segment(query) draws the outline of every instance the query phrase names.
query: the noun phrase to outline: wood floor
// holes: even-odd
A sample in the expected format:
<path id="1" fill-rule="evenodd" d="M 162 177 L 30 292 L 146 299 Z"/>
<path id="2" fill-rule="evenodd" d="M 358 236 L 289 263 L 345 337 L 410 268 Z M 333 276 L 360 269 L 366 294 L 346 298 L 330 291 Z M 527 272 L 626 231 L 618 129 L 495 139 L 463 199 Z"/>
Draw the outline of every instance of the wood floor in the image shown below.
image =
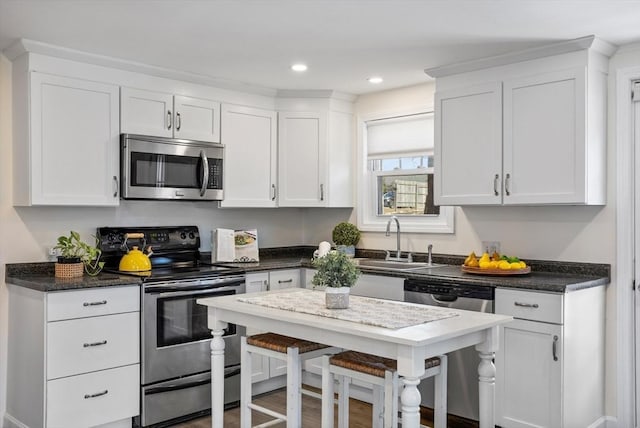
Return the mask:
<path id="1" fill-rule="evenodd" d="M 372 412 L 371 405 L 354 399 L 350 399 L 350 405 L 349 428 L 371 428 Z M 303 395 L 302 428 L 321 428 L 321 404 L 320 400 Z M 255 403 L 285 414 L 286 392 L 284 388 L 254 399 Z M 211 428 L 211 420 L 209 416 L 174 425 L 172 428 Z M 240 428 L 239 408 L 227 410 L 224 416 L 225 424 L 224 428 Z M 449 415 L 448 428 L 478 428 L 477 422 L 470 422 L 465 420 L 453 419 Z M 272 418 L 258 413 L 253 411 L 253 425 L 266 422 Z M 426 410 L 422 415 L 421 424 L 433 427 L 432 413 Z M 335 422 L 333 426 L 337 426 L 337 407 L 334 412 Z M 286 423 L 281 423 L 272 426 L 277 427 L 285 427 Z"/>

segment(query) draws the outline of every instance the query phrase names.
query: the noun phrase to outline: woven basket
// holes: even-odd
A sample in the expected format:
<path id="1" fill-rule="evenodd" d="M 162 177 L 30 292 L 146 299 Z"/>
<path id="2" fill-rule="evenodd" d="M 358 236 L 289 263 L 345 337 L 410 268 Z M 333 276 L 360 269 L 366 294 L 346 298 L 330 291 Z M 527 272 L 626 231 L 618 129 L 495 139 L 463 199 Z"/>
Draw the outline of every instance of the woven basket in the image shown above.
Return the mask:
<path id="1" fill-rule="evenodd" d="M 82 277 L 84 272 L 84 265 L 81 261 L 80 263 L 55 263 L 55 277 L 60 278 L 73 278 Z"/>

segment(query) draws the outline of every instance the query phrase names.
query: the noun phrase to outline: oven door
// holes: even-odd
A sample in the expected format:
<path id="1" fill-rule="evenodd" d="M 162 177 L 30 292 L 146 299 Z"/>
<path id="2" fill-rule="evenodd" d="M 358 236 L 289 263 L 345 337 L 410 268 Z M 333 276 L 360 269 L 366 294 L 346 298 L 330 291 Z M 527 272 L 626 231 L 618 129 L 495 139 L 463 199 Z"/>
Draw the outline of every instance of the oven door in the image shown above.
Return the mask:
<path id="1" fill-rule="evenodd" d="M 223 196 L 222 180 L 223 174 L 223 159 L 224 147 L 220 145 L 183 140 L 164 139 L 157 137 L 134 136 L 126 134 L 122 136 L 122 168 L 121 177 L 123 198 L 144 199 L 222 200 Z"/>
<path id="2" fill-rule="evenodd" d="M 142 384 L 147 385 L 157 382 L 180 377 L 210 370 L 210 349 L 211 333 L 207 325 L 207 307 L 196 303 L 196 299 L 202 298 L 244 293 L 245 289 L 244 275 L 227 278 L 219 278 L 212 280 L 189 280 L 145 285 L 142 292 Z M 244 327 L 229 324 L 225 332 L 225 367 L 237 366 L 240 361 L 240 338 L 244 333 Z"/>

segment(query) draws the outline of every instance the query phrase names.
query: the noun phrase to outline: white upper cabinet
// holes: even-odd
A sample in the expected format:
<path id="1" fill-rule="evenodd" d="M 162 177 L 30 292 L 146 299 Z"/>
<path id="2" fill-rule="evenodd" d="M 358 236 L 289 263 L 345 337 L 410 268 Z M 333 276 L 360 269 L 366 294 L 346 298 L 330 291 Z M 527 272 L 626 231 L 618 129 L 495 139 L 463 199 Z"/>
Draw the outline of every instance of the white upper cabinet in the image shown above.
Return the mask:
<path id="1" fill-rule="evenodd" d="M 282 207 L 354 207 L 354 163 L 355 139 L 352 107 L 352 100 L 336 98 L 331 94 L 327 96 L 314 98 L 286 98 L 278 100 L 278 205 Z"/>
<path id="2" fill-rule="evenodd" d="M 119 97 L 118 86 L 36 72 L 21 71 L 17 66 L 14 72 L 14 122 L 15 126 L 14 163 L 14 204 L 23 206 L 34 205 L 57 205 L 112 206 L 118 205 L 119 149 L 119 126 L 118 113 Z"/>
<path id="3" fill-rule="evenodd" d="M 220 103 L 215 101 L 159 92 L 121 87 L 121 132 L 125 133 L 186 139 L 220 143 Z"/>
<path id="4" fill-rule="evenodd" d="M 219 206 L 223 207 L 277 207 L 277 112 L 241 106 L 222 104 L 221 142 L 225 145 L 225 160 L 224 179 L 225 197 Z"/>
<path id="5" fill-rule="evenodd" d="M 512 56 L 510 64 L 508 55 L 426 71 L 433 76 L 438 77 L 435 107 L 435 201 L 437 205 L 543 205 L 547 204 L 602 205 L 606 203 L 606 78 L 609 49 L 598 44 L 598 50 L 588 47 L 596 45 L 592 36 L 559 46 L 564 50 L 552 50 L 544 57 L 539 49 Z"/>

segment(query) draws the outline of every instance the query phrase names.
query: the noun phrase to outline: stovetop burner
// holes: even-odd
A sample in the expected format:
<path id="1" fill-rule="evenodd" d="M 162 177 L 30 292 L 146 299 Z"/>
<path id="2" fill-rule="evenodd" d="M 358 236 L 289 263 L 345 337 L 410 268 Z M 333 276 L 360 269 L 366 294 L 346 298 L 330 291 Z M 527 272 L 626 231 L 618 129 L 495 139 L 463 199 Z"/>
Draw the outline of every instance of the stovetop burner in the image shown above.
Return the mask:
<path id="1" fill-rule="evenodd" d="M 99 247 L 102 251 L 102 259 L 105 263 L 104 271 L 117 274 L 134 276 L 142 278 L 144 282 L 150 282 L 201 278 L 241 273 L 241 269 L 214 265 L 201 261 L 199 252 L 200 242 L 198 226 L 174 226 L 172 227 L 104 227 L 98 228 L 97 232 Z M 144 251 L 151 247 L 153 252 L 150 258 L 152 266 L 151 271 L 139 272 L 119 271 L 119 261 L 126 253 L 128 248 L 137 247 Z M 126 239 L 126 234 L 142 233 L 145 238 Z"/>

